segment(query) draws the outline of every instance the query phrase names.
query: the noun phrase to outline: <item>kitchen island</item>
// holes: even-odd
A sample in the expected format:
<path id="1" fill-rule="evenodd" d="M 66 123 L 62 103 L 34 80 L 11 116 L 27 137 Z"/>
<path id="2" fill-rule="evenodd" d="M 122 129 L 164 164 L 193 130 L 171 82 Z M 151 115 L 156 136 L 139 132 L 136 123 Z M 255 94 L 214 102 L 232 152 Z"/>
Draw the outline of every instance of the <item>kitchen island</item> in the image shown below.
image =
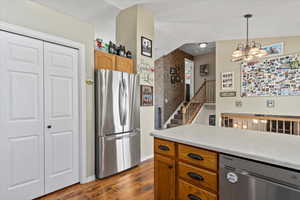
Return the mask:
<path id="1" fill-rule="evenodd" d="M 266 169 L 270 168 L 267 173 L 271 173 L 276 166 L 281 174 L 292 173 L 295 180 L 286 180 L 287 182 L 300 183 L 298 179 L 298 174 L 300 170 L 300 137 L 282 134 L 268 133 L 255 131 L 216 127 L 211 127 L 200 125 L 188 125 L 154 132 L 150 134 L 155 137 L 155 143 L 154 147 L 155 155 L 155 200 L 213 200 L 222 199 L 219 195 L 219 191 L 222 186 L 219 182 L 220 178 L 220 165 L 221 155 L 233 156 L 237 159 L 246 159 L 251 161 L 246 165 L 253 165 L 253 170 L 255 170 L 255 166 L 252 161 L 261 163 L 262 169 Z M 234 172 L 231 177 L 227 177 L 237 181 Z M 284 199 L 294 199 L 294 197 L 288 197 Z"/>

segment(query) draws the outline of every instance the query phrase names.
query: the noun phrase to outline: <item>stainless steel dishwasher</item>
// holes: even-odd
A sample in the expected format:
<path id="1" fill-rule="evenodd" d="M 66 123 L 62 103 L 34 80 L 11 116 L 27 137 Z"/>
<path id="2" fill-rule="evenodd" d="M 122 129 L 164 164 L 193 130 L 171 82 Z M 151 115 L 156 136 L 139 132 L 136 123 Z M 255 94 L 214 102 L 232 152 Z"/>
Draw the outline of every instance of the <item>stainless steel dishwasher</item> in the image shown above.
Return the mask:
<path id="1" fill-rule="evenodd" d="M 219 180 L 220 188 L 220 200 L 300 200 L 300 172 L 267 164 L 262 163 L 226 155 L 221 155 L 220 158 L 219 168 L 220 172 Z"/>

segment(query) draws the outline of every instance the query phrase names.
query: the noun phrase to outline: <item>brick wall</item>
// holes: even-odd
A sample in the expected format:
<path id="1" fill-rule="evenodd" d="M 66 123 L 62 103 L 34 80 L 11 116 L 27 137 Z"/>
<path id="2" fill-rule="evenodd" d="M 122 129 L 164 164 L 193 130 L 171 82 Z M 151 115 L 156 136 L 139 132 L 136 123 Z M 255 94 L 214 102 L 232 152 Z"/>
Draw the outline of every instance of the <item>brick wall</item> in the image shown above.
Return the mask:
<path id="1" fill-rule="evenodd" d="M 179 105 L 183 102 L 184 98 L 184 89 L 185 85 L 184 82 L 184 75 L 185 57 L 193 61 L 193 56 L 190 55 L 178 49 L 177 49 L 172 52 L 160 58 L 155 61 L 155 107 L 161 107 L 162 111 L 162 123 L 166 122 L 170 116 L 171 116 Z M 171 80 L 170 69 L 172 67 L 176 67 L 178 75 L 180 76 L 180 82 L 176 82 L 175 84 L 171 84 Z"/>

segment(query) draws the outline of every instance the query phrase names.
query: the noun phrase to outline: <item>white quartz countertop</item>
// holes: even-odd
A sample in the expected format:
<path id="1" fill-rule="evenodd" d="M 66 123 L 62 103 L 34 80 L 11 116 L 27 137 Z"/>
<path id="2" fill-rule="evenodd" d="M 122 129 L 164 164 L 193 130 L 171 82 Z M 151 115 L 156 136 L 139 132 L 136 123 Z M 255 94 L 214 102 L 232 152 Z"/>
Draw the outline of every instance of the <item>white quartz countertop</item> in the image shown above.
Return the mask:
<path id="1" fill-rule="evenodd" d="M 293 169 L 300 170 L 300 136 L 296 136 L 281 134 L 245 130 L 229 128 L 212 127 L 194 124 L 195 125 L 189 125 L 158 131 L 151 132 L 151 135 L 157 138 L 164 139 L 180 143 L 202 148 L 232 155 L 259 161 Z"/>

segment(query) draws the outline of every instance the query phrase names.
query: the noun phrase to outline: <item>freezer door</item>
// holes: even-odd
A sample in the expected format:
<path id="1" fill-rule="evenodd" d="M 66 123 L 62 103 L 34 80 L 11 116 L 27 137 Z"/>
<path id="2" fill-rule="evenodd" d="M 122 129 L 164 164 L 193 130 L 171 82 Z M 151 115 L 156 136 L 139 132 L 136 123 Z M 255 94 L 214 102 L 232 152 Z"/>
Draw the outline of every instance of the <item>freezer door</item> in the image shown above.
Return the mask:
<path id="1" fill-rule="evenodd" d="M 113 134 L 118 134 L 123 132 L 123 128 L 122 121 L 124 121 L 124 113 L 125 107 L 124 96 L 124 89 L 122 79 L 122 72 L 113 71 L 109 70 L 97 70 L 95 75 L 96 85 L 95 95 L 96 97 L 96 135 L 103 136 Z"/>
<path id="2" fill-rule="evenodd" d="M 141 156 L 140 147 L 140 133 L 136 131 L 133 132 L 122 134 L 105 137 L 98 137 L 96 140 L 96 174 L 97 178 L 104 178 L 115 174 L 133 167 L 140 163 L 140 154 Z"/>
<path id="3" fill-rule="evenodd" d="M 140 128 L 140 105 L 139 101 L 140 96 L 139 85 L 139 79 L 138 75 L 126 73 L 123 73 L 123 83 L 125 94 L 125 103 L 124 124 L 124 132 L 129 132 L 135 130 L 139 130 Z"/>

